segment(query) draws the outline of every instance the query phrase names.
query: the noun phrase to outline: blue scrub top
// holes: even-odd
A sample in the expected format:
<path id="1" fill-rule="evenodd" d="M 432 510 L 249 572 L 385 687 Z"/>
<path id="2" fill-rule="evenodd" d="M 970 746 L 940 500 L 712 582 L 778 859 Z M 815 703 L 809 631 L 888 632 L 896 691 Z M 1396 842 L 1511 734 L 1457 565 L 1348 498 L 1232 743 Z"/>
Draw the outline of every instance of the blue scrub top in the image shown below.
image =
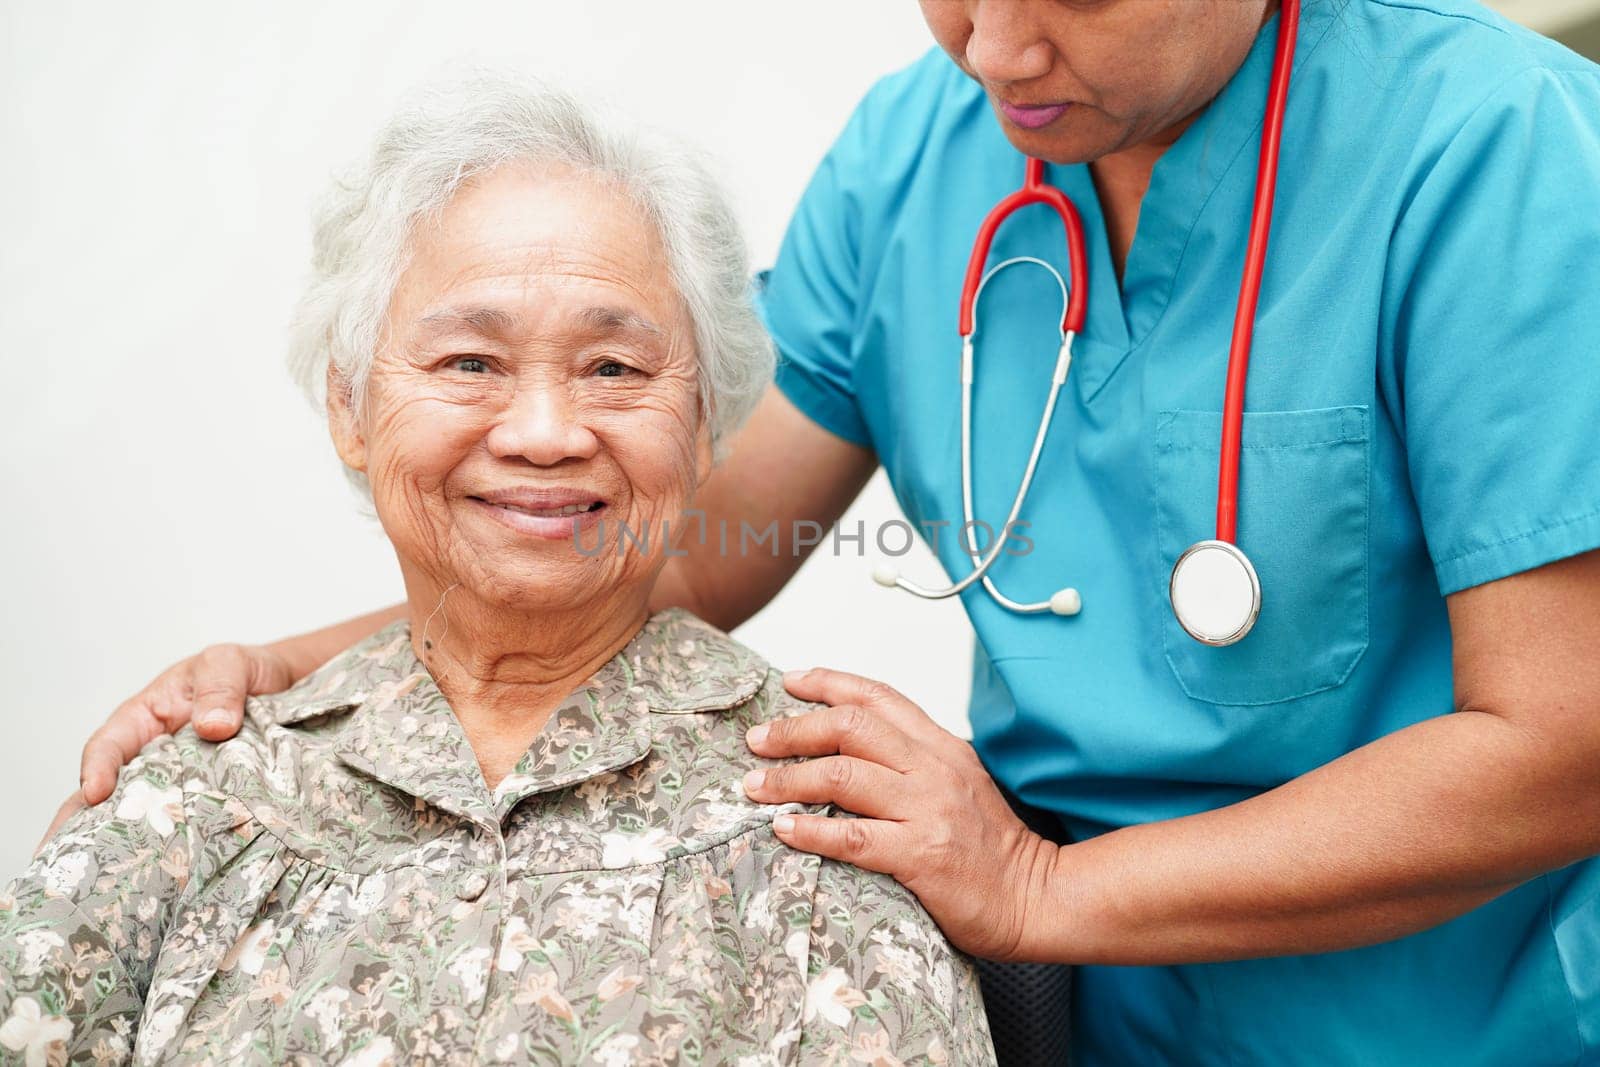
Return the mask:
<path id="1" fill-rule="evenodd" d="M 1050 165 L 1046 175 L 1076 202 L 1087 230 L 1090 286 L 1088 319 L 1025 513 L 1034 551 L 999 562 L 993 576 L 1011 598 L 1035 600 L 1074 584 L 1085 604 L 1078 618 L 1010 615 L 975 586 L 963 599 L 978 636 L 971 716 L 977 750 L 999 782 L 1083 836 L 1228 805 L 1279 785 L 1372 740 L 1454 708 L 1446 594 L 1600 546 L 1600 67 L 1469 2 L 1310 1 L 1303 13 L 1244 420 L 1239 537 L 1264 585 L 1261 618 L 1243 643 L 1220 649 L 1194 643 L 1175 624 L 1166 595 L 1170 568 L 1188 544 L 1212 536 L 1224 371 L 1243 258 L 1276 21 L 1267 24 L 1238 74 L 1155 166 L 1119 292 L 1088 168 Z M 780 354 L 779 388 L 820 426 L 876 451 L 911 522 L 960 521 L 957 295 L 978 222 L 1024 175 L 979 87 L 938 51 L 872 89 L 813 178 L 759 295 Z M 1547 874 L 1444 926 L 1384 945 L 1330 954 L 1197 966 L 1080 968 L 1074 1011 L 1079 1064 L 1600 1064 L 1600 866 L 1591 861 Z M 1032 442 L 1055 355 L 1060 293 L 1044 271 L 1019 267 L 996 276 L 980 309 L 974 439 L 977 514 L 1002 521 Z M 1028 207 L 1000 229 L 990 262 L 1022 254 L 1066 264 L 1060 225 L 1046 207 Z M 946 529 L 936 548 L 952 577 L 971 569 Z"/>

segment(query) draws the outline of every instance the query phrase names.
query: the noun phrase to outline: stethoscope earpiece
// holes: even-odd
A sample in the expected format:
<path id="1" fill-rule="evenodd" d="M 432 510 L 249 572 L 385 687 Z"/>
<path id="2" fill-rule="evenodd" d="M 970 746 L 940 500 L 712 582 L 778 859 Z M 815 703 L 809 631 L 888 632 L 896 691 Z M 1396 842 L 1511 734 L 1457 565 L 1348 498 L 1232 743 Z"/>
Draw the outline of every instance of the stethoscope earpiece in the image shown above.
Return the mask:
<path id="1" fill-rule="evenodd" d="M 1048 602 L 1050 612 L 1059 616 L 1075 616 L 1081 611 L 1082 603 L 1079 593 L 1075 588 L 1068 587 L 1060 590 L 1051 596 Z"/>

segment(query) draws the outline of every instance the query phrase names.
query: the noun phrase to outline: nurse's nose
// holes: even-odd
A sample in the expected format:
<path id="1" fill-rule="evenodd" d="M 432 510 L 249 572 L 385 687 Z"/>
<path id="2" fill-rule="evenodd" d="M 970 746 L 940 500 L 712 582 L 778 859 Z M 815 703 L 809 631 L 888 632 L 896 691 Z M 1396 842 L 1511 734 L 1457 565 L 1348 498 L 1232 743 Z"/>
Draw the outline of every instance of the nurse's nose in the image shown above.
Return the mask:
<path id="1" fill-rule="evenodd" d="M 520 383 L 511 403 L 504 408 L 487 435 L 486 444 L 493 456 L 505 459 L 521 459 L 538 466 L 554 466 L 565 461 L 590 459 L 600 450 L 599 438 L 585 422 L 583 405 L 574 397 L 571 382 Z"/>
<path id="2" fill-rule="evenodd" d="M 1014 0 L 978 0 L 971 10 L 971 32 L 966 44 L 965 55 L 968 65 L 981 81 L 990 86 L 1029 81 L 1049 74 L 1054 62 L 1054 47 L 1042 33 L 1031 3 Z"/>

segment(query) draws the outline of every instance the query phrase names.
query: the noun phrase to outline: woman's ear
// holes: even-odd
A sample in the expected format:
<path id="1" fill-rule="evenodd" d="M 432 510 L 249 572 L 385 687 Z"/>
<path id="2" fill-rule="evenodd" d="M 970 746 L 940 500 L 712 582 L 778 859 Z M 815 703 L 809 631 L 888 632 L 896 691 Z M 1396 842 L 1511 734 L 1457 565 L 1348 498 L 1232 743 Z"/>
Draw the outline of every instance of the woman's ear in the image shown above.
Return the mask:
<path id="1" fill-rule="evenodd" d="M 330 433 L 337 453 L 344 464 L 353 470 L 365 473 L 367 458 L 365 442 L 361 432 L 359 419 L 353 407 L 353 397 L 350 383 L 330 360 L 327 367 L 326 384 L 326 408 Z"/>

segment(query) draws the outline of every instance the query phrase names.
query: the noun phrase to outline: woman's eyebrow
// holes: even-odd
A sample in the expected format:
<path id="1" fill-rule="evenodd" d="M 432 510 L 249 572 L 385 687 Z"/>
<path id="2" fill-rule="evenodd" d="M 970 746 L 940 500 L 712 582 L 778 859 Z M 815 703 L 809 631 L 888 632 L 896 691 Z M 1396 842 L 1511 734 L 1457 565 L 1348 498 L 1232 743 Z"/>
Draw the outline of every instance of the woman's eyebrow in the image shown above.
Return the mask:
<path id="1" fill-rule="evenodd" d="M 509 339 L 527 331 L 519 328 L 517 317 L 502 309 L 486 306 L 447 307 L 430 313 L 419 320 L 419 325 L 435 335 L 463 331 L 494 339 Z M 633 311 L 609 305 L 593 305 L 581 308 L 570 317 L 567 332 L 594 337 L 629 336 L 641 340 L 657 340 L 666 332 L 653 321 Z"/>
<path id="2" fill-rule="evenodd" d="M 436 334 L 464 331 L 491 338 L 506 338 L 515 332 L 515 322 L 513 316 L 501 309 L 486 306 L 449 307 L 429 314 L 419 320 L 419 325 Z"/>
<path id="3" fill-rule="evenodd" d="M 666 332 L 652 321 L 632 311 L 612 306 L 589 306 L 580 310 L 574 318 L 583 332 L 599 336 L 628 335 L 649 340 L 659 339 Z"/>

